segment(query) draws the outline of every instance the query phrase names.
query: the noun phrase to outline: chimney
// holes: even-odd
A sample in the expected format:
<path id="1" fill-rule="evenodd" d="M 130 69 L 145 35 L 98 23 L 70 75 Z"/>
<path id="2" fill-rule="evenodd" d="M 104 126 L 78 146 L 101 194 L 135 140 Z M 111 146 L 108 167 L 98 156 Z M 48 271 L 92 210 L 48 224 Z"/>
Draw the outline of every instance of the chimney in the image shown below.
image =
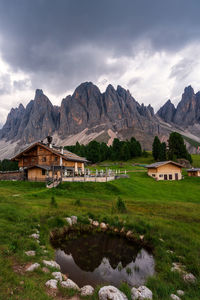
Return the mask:
<path id="1" fill-rule="evenodd" d="M 48 147 L 52 148 L 52 140 L 53 140 L 52 136 L 48 136 L 46 137 L 47 139 L 47 143 Z"/>
<path id="2" fill-rule="evenodd" d="M 65 153 L 62 151 L 64 150 L 62 145 L 60 148 L 60 149 L 61 154 Z"/>

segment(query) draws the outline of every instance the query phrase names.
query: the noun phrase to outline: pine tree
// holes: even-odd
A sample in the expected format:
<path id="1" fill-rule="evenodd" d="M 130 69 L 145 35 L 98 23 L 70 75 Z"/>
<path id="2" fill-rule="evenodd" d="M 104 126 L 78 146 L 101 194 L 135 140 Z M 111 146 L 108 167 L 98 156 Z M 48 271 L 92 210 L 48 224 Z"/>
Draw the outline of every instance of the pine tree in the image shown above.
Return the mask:
<path id="1" fill-rule="evenodd" d="M 175 160 L 178 158 L 184 158 L 192 162 L 192 160 L 191 156 L 188 152 L 184 143 L 184 139 L 183 138 L 180 134 L 176 132 L 172 132 L 170 135 L 168 142 L 169 147 L 168 154 L 168 158 L 171 160 Z"/>
<path id="2" fill-rule="evenodd" d="M 157 160 L 155 161 L 159 160 L 161 148 L 161 143 L 158 137 L 159 136 L 155 136 L 154 141 L 152 147 L 152 153 L 154 160 Z"/>
<path id="3" fill-rule="evenodd" d="M 120 150 L 120 160 L 122 160 L 126 161 L 131 158 L 131 156 L 128 144 L 127 142 L 123 142 L 122 146 Z"/>
<path id="4" fill-rule="evenodd" d="M 166 159 L 166 143 L 164 142 L 162 143 L 161 143 L 160 147 L 159 160 L 161 161 L 165 161 Z"/>
<path id="5" fill-rule="evenodd" d="M 88 144 L 87 149 L 87 159 L 93 163 L 95 163 L 100 161 L 100 146 L 99 146 L 100 144 L 96 141 L 92 141 Z"/>

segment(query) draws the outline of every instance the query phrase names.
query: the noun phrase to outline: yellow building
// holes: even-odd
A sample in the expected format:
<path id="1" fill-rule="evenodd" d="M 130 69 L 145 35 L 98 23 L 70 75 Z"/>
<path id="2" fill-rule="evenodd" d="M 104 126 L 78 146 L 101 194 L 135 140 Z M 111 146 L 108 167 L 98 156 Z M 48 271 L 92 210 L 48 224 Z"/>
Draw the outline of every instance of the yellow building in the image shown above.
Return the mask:
<path id="1" fill-rule="evenodd" d="M 192 168 L 187 170 L 189 178 L 190 177 L 200 177 L 200 168 Z"/>
<path id="2" fill-rule="evenodd" d="M 156 179 L 157 180 L 181 180 L 182 178 L 182 165 L 178 163 L 171 161 L 166 161 L 162 162 L 157 162 L 146 166 L 148 170 L 147 172 L 149 176 L 150 176 Z"/>

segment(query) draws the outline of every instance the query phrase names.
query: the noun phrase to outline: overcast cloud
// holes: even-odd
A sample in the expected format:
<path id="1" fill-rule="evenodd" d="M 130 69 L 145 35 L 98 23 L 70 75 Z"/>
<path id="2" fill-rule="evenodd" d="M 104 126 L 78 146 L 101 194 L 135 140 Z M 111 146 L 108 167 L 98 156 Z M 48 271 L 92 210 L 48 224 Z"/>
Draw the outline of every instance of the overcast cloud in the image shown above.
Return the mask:
<path id="1" fill-rule="evenodd" d="M 91 0 L 0 0 L 0 123 L 4 122 L 11 107 L 16 106 L 21 102 L 25 105 L 34 97 L 35 88 L 41 88 L 54 104 L 60 104 L 62 98 L 73 91 L 81 82 L 91 81 L 99 86 L 103 92 L 109 83 L 115 86 L 119 84 L 129 90 L 138 102 L 152 105 L 157 110 L 169 97 L 176 104 L 180 98 L 184 87 L 191 84 L 197 92 L 200 88 L 200 20 L 199 16 L 200 6 L 199 0 L 170 0 L 166 1 L 158 0 L 103 0 L 99 1 Z"/>

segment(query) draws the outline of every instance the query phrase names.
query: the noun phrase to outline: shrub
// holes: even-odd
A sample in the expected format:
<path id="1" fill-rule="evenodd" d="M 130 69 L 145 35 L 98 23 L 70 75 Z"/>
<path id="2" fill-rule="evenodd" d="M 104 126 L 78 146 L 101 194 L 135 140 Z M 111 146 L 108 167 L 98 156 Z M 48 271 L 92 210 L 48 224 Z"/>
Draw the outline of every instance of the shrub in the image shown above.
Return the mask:
<path id="1" fill-rule="evenodd" d="M 58 206 L 57 202 L 56 201 L 54 196 L 52 196 L 51 199 L 51 206 L 57 208 Z"/>
<path id="2" fill-rule="evenodd" d="M 81 206 L 82 204 L 80 199 L 76 199 L 74 202 L 74 205 L 77 206 Z"/>
<path id="3" fill-rule="evenodd" d="M 116 204 L 116 208 L 118 212 L 123 213 L 125 213 L 127 211 L 125 201 L 122 200 L 121 197 L 118 197 Z"/>

